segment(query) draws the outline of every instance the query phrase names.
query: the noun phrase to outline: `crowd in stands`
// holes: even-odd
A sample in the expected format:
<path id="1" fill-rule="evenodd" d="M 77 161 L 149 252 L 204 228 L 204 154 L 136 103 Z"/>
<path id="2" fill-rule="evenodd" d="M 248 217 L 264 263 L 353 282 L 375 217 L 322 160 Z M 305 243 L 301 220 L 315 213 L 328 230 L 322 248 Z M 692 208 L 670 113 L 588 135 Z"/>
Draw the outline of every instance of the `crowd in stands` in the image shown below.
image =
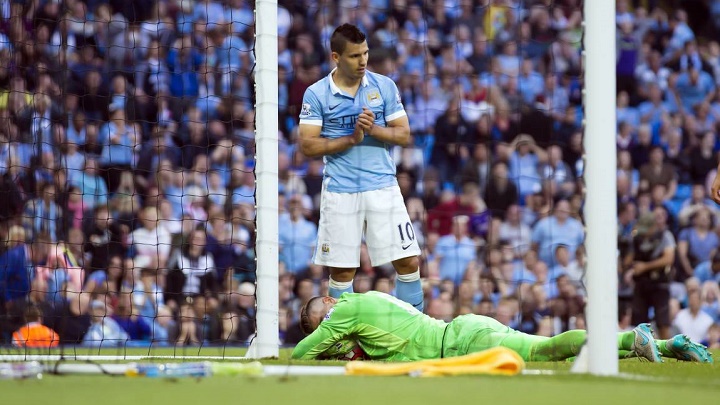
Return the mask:
<path id="1" fill-rule="evenodd" d="M 30 344 L 29 331 L 72 345 L 246 343 L 254 334 L 255 294 L 253 2 L 244 0 L 4 0 L 0 4 L 0 212 L 4 242 L 0 259 L 0 341 Z M 423 250 L 421 270 L 429 315 L 446 320 L 463 313 L 485 314 L 522 331 L 550 336 L 571 328 L 584 328 L 585 264 L 583 204 L 582 7 L 581 0 L 293 0 L 281 1 L 278 12 L 279 114 L 280 327 L 282 343 L 291 344 L 302 338 L 298 325 L 299 309 L 312 296 L 327 293 L 327 272 L 310 262 L 317 232 L 323 161 L 304 157 L 296 147 L 298 115 L 306 87 L 329 73 L 329 36 L 338 23 L 353 23 L 368 34 L 371 70 L 391 77 L 398 85 L 416 143 L 410 147 L 390 149 L 398 168 L 398 180 Z M 707 196 L 718 163 L 720 110 L 720 1 L 617 1 L 617 162 L 619 247 L 628 242 L 638 217 L 652 212 L 660 229 L 669 230 L 677 241 L 671 304 L 674 329 L 720 347 L 720 266 L 719 209 Z M 394 272 L 391 266 L 372 267 L 363 253 L 354 291 L 394 291 Z M 633 283 L 620 262 L 619 328 L 629 328 Z"/>

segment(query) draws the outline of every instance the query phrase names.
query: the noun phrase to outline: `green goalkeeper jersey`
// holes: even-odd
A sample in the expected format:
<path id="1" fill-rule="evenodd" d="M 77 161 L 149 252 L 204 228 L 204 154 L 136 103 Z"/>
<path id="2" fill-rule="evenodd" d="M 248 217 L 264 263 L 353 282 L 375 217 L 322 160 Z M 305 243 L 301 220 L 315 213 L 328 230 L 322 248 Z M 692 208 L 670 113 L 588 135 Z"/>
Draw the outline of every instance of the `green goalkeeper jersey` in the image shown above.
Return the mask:
<path id="1" fill-rule="evenodd" d="M 420 312 L 411 305 L 385 293 L 372 291 L 364 294 L 344 293 L 328 313 L 317 329 L 298 344 L 291 355 L 295 359 L 314 359 L 336 344 L 349 339 L 357 341 L 361 348 L 371 359 L 379 360 L 403 361 L 442 358 L 443 338 L 448 323 L 434 319 Z"/>

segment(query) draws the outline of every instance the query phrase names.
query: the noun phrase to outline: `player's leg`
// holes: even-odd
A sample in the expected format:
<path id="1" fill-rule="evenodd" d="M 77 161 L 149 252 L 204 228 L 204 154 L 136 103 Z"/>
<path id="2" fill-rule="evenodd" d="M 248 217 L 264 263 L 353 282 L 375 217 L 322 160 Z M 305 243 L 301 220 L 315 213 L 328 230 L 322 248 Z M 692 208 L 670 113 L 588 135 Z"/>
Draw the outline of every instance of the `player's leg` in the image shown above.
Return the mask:
<path id="1" fill-rule="evenodd" d="M 661 354 L 663 357 L 672 358 L 684 361 L 712 363 L 713 361 L 712 355 L 705 346 L 699 343 L 691 341 L 686 335 L 679 334 L 668 340 L 657 340 L 656 342 Z"/>
<path id="2" fill-rule="evenodd" d="M 367 224 L 366 231 L 366 241 L 371 262 L 374 267 L 391 261 L 397 273 L 396 293 L 398 298 L 412 305 L 422 311 L 424 307 L 422 286 L 420 278 L 419 263 L 420 248 L 417 242 L 417 236 L 398 186 L 394 186 L 363 193 L 363 199 Z"/>
<path id="3" fill-rule="evenodd" d="M 398 298 L 409 303 L 419 310 L 424 311 L 424 295 L 420 278 L 419 264 L 420 262 L 418 256 L 413 256 L 393 261 L 392 263 L 397 273 L 396 291 Z"/>
<path id="4" fill-rule="evenodd" d="M 500 345 L 515 350 L 527 361 L 561 361 L 578 355 L 581 348 L 586 342 L 587 334 L 586 330 L 570 330 L 552 337 L 542 337 L 530 335 L 514 331 L 507 334 L 504 339 L 500 332 L 496 338 L 501 339 Z M 617 333 L 618 358 L 626 358 L 631 352 L 656 363 L 661 361 L 656 343 L 652 336 L 652 332 L 648 324 L 642 324 L 632 331 Z"/>
<path id="5" fill-rule="evenodd" d="M 313 259 L 314 264 L 328 266 L 330 271 L 329 290 L 330 297 L 338 298 L 343 292 L 353 292 L 353 280 L 356 270 L 360 263 L 360 248 L 362 237 L 363 218 L 358 193 L 334 193 L 323 189 L 321 197 L 320 217 L 318 231 L 318 239 Z"/>
<path id="6" fill-rule="evenodd" d="M 463 330 L 458 335 L 468 336 L 467 340 L 461 339 L 461 351 L 465 353 L 477 352 L 490 348 L 500 346 L 515 350 L 525 361 L 557 361 L 564 360 L 577 355 L 587 339 L 587 332 L 583 330 L 571 330 L 552 337 L 546 337 L 531 335 L 516 331 L 491 318 L 477 315 L 457 317 L 451 324 L 460 326 L 451 330 Z M 619 357 L 624 357 L 630 351 L 634 351 L 639 355 L 655 362 L 661 361 L 649 324 L 643 324 L 629 332 L 619 333 L 617 337 L 618 353 Z"/>

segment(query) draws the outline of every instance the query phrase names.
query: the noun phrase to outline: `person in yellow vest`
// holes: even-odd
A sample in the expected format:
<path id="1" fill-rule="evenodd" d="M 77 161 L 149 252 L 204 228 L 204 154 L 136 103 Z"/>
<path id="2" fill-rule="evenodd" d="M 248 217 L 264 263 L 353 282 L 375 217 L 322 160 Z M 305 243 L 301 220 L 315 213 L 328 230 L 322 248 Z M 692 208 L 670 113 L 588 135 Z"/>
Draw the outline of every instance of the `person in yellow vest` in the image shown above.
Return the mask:
<path id="1" fill-rule="evenodd" d="M 54 330 L 42 324 L 42 312 L 37 306 L 29 305 L 25 312 L 25 318 L 26 324 L 13 333 L 12 345 L 19 347 L 40 348 L 56 347 L 59 343 L 59 336 Z"/>

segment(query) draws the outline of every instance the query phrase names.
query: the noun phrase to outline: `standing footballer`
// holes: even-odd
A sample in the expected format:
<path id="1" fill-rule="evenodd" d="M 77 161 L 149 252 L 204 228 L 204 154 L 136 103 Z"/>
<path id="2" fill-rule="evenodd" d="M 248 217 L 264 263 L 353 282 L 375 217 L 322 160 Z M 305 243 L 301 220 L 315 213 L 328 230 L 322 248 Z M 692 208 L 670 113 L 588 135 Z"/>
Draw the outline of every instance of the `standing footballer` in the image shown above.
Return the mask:
<path id="1" fill-rule="evenodd" d="M 396 288 L 397 296 L 422 311 L 423 299 L 418 256 L 420 252 L 415 233 L 397 183 L 395 165 L 389 153 L 390 145 L 406 146 L 411 143 L 409 123 L 396 85 L 390 78 L 367 71 L 368 47 L 365 35 L 355 26 L 345 23 L 336 29 L 330 38 L 331 54 L 336 66 L 329 75 L 310 86 L 305 92 L 300 116 L 299 141 L 301 152 L 310 157 L 324 156 L 325 165 L 318 236 L 313 262 L 330 268 L 329 292 L 332 297 L 338 297 L 345 292 L 353 292 L 353 279 L 360 262 L 360 252 L 363 233 L 372 265 L 377 266 L 391 261 L 398 275 Z"/>

